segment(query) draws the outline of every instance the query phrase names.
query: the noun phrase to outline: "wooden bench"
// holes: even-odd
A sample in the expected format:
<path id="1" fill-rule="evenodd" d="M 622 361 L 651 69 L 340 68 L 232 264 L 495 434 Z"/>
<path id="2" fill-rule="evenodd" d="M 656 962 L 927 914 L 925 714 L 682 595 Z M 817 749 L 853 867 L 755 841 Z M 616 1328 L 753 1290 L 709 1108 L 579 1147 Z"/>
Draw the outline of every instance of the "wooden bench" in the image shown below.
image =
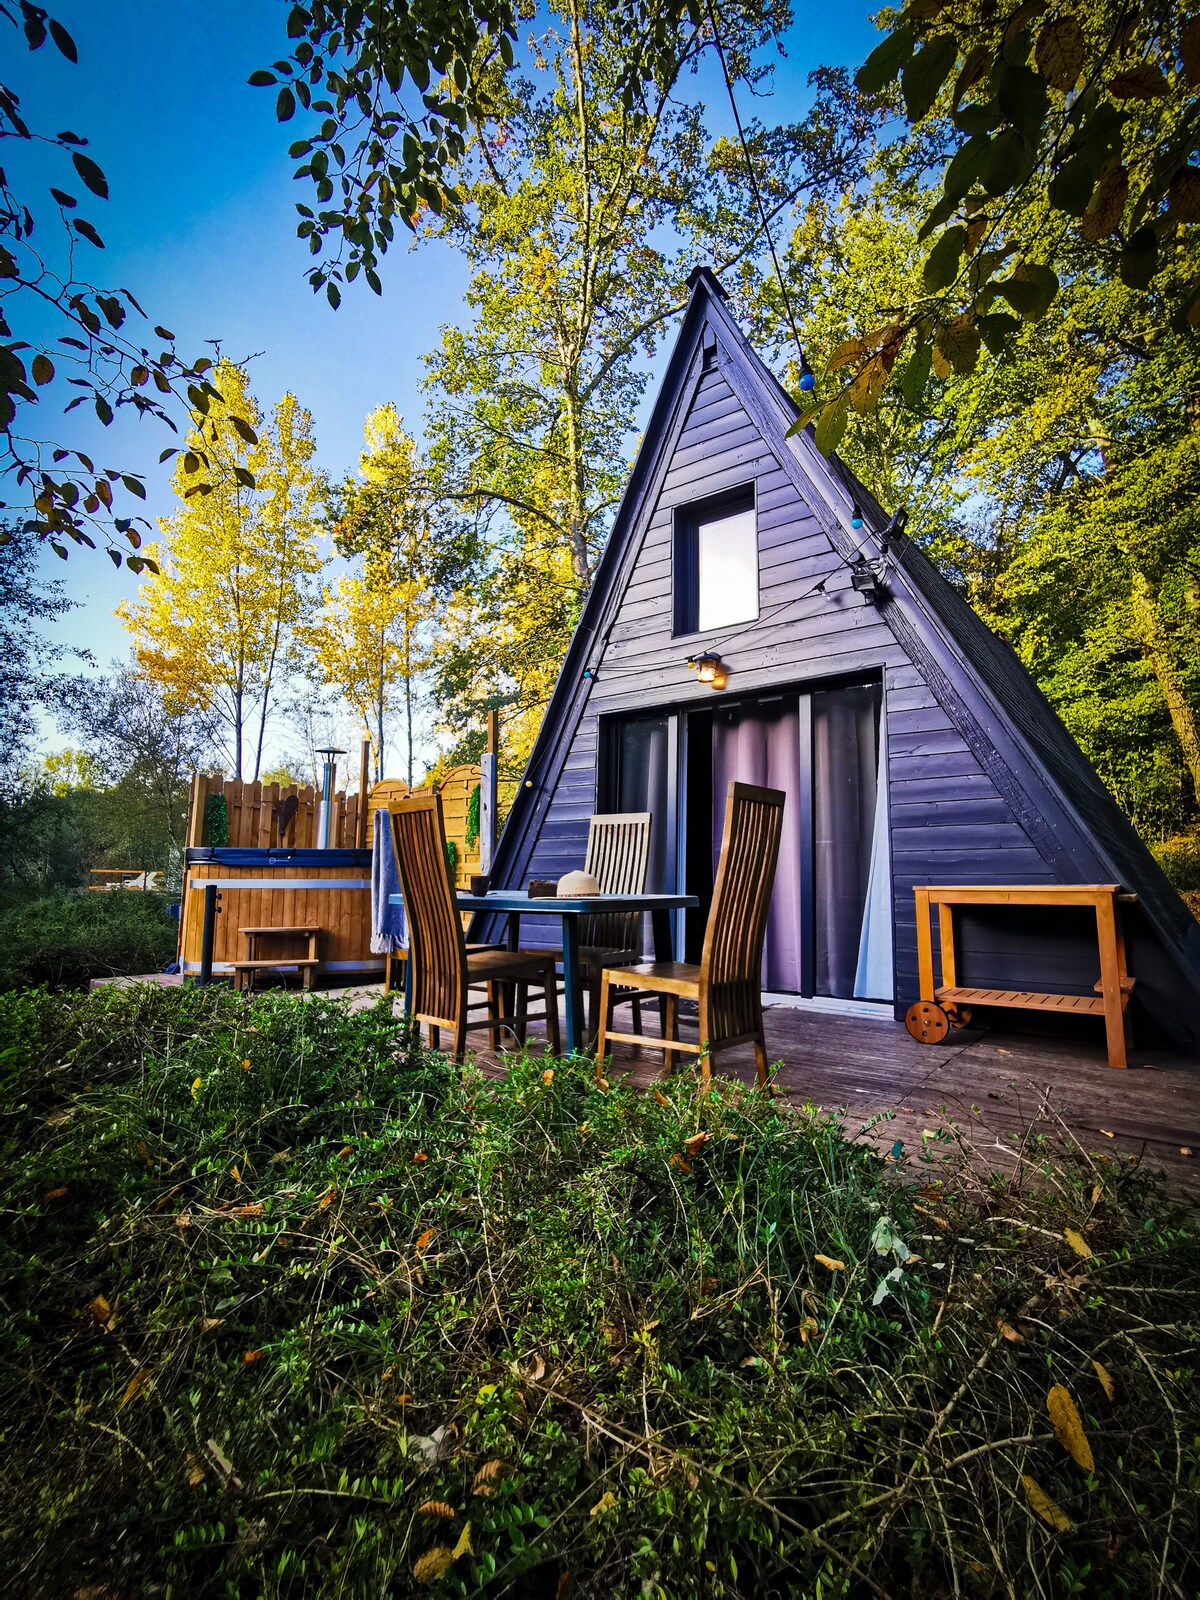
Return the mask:
<path id="1" fill-rule="evenodd" d="M 253 927 L 240 929 L 247 942 L 247 958 L 233 963 L 235 990 L 252 988 L 255 975 L 261 972 L 299 972 L 304 990 L 311 990 L 314 973 L 319 965 L 318 944 L 321 929 L 316 926 L 292 926 L 288 927 Z M 264 956 L 260 954 L 261 942 L 281 939 L 297 940 L 304 939 L 307 943 L 307 955 L 303 957 L 286 955 Z"/>
<path id="2" fill-rule="evenodd" d="M 915 886 L 918 968 L 921 999 L 909 1008 L 905 1019 L 909 1034 L 923 1042 L 940 1042 L 949 1034 L 951 1023 L 970 1021 L 970 1006 L 1008 1007 L 1104 1017 L 1109 1065 L 1117 1069 L 1127 1067 L 1126 1012 L 1135 980 L 1127 973 L 1120 905 L 1137 901 L 1134 895 L 1123 893 L 1119 884 L 1096 885 L 1012 886 Z M 1072 906 L 1094 911 L 1101 973 L 1092 995 L 1042 991 L 1020 991 L 977 986 L 961 986 L 957 981 L 953 915 L 954 906 Z M 935 985 L 931 907 L 937 906 L 943 983 Z"/>

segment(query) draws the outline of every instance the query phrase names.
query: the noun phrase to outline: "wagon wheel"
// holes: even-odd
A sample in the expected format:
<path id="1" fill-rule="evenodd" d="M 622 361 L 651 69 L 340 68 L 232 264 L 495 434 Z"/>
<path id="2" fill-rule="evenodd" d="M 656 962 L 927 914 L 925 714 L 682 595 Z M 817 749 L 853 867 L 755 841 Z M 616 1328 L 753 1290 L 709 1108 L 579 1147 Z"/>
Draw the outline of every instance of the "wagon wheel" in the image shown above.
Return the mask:
<path id="1" fill-rule="evenodd" d="M 929 1001 L 919 1001 L 912 1004 L 906 1012 L 905 1023 L 907 1030 L 914 1039 L 924 1043 L 942 1043 L 950 1032 L 950 1018 L 939 1004 Z"/>
<path id="2" fill-rule="evenodd" d="M 958 1029 L 969 1027 L 973 1017 L 973 1008 L 959 1003 L 952 1002 L 947 1004 L 943 1008 L 953 1028 Z"/>

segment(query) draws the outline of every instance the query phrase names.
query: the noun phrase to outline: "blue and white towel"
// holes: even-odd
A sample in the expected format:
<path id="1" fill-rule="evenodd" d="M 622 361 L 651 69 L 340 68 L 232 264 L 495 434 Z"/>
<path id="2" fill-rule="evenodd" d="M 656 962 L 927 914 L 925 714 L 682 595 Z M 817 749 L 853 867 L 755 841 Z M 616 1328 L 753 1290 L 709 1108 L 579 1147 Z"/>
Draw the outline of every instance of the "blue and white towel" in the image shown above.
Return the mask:
<path id="1" fill-rule="evenodd" d="M 402 905 L 389 903 L 389 896 L 401 894 L 401 887 L 396 859 L 390 812 L 379 808 L 375 814 L 372 866 L 372 923 L 371 952 L 378 954 L 391 954 L 407 948 L 407 932 L 405 912 Z"/>

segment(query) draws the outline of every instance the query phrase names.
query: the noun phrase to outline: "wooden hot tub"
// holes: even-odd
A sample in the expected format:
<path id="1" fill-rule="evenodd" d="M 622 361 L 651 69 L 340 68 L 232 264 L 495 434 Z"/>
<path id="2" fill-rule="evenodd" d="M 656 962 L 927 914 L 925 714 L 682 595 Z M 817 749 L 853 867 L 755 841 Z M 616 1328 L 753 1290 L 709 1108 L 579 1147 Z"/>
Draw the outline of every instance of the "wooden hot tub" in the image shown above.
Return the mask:
<path id="1" fill-rule="evenodd" d="M 213 975 L 232 976 L 233 961 L 246 958 L 246 943 L 241 928 L 319 926 L 320 930 L 318 975 L 328 978 L 356 975 L 383 977 L 384 957 L 371 953 L 371 850 L 361 849 L 195 847 L 187 849 L 180 934 L 180 966 L 185 975 L 198 975 L 201 967 L 204 891 L 206 885 L 219 889 L 212 964 Z M 305 955 L 304 941 L 296 940 L 294 950 L 284 942 L 278 951 L 280 960 Z"/>

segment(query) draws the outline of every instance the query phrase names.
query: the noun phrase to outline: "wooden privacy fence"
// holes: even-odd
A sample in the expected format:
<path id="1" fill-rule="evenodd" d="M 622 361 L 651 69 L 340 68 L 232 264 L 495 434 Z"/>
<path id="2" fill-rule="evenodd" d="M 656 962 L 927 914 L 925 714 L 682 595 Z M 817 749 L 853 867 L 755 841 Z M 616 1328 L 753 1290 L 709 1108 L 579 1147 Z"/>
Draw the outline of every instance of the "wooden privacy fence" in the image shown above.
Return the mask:
<path id="1" fill-rule="evenodd" d="M 227 838 L 222 842 L 233 848 L 316 848 L 320 791 L 311 786 L 284 785 L 197 774 L 193 777 L 186 842 L 189 849 L 219 842 L 210 837 L 209 800 L 218 794 L 225 800 Z M 358 794 L 338 790 L 333 797 L 333 817 L 329 843 L 332 848 L 354 848 L 358 843 Z"/>
<path id="2" fill-rule="evenodd" d="M 281 785 L 198 774 L 193 777 L 186 842 L 189 848 L 214 844 L 206 821 L 210 797 L 220 794 L 225 800 L 227 836 L 223 843 L 232 848 L 316 848 L 320 791 L 311 786 Z M 478 835 L 468 844 L 472 793 L 480 782 L 480 767 L 471 763 L 453 767 L 435 786 L 442 798 L 447 839 L 454 847 L 457 883 L 462 884 L 481 867 Z M 333 797 L 334 813 L 329 843 L 332 848 L 353 848 L 359 845 L 359 795 L 338 790 Z M 372 817 L 377 809 L 392 807 L 413 792 L 402 780 L 383 779 L 370 790 L 361 841 L 368 849 L 373 841 Z"/>
<path id="3" fill-rule="evenodd" d="M 465 887 L 471 875 L 480 872 L 480 844 L 478 832 L 468 844 L 471 814 L 471 795 L 481 782 L 481 768 L 475 764 L 463 764 L 450 769 L 442 778 L 430 786 L 441 794 L 447 843 L 453 847 L 456 886 Z M 385 779 L 374 785 L 369 794 L 369 809 L 372 819 L 376 810 L 386 807 L 390 811 L 402 800 L 419 791 L 398 780 Z M 368 832 L 368 842 L 372 841 L 374 833 Z"/>

